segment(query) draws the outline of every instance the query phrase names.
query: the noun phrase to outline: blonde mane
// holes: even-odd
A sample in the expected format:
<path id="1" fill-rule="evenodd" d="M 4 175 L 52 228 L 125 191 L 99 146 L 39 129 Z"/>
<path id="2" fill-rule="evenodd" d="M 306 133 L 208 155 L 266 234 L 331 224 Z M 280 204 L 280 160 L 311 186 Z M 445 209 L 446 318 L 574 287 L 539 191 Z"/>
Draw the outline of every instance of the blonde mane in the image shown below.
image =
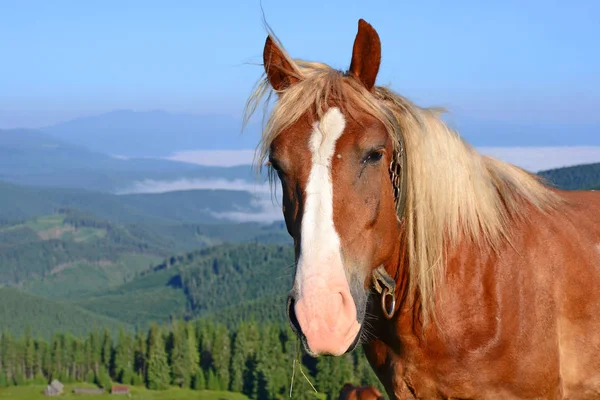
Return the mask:
<path id="1" fill-rule="evenodd" d="M 400 135 L 404 138 L 407 161 L 407 195 L 404 215 L 409 281 L 409 289 L 418 292 L 424 324 L 433 316 L 434 296 L 442 278 L 445 264 L 444 249 L 466 238 L 477 244 L 488 244 L 495 248 L 501 239 L 510 239 L 510 225 L 517 219 L 526 220 L 532 206 L 543 212 L 561 202 L 559 196 L 541 182 L 538 177 L 510 164 L 480 154 L 442 121 L 440 109 L 422 108 L 387 88 L 376 86 L 373 94 L 369 92 L 355 79 L 325 64 L 292 59 L 285 52 L 283 46 L 279 45 L 293 69 L 289 72 L 300 78 L 298 82 L 280 93 L 264 127 L 255 162 L 260 170 L 268 156 L 271 144 L 281 131 L 295 123 L 303 114 L 316 112 L 319 119 L 332 100 L 345 112 L 366 112 L 382 122 L 397 147 Z M 266 108 L 273 93 L 265 75 L 259 81 L 247 104 L 245 117 L 246 122 L 266 95 Z"/>

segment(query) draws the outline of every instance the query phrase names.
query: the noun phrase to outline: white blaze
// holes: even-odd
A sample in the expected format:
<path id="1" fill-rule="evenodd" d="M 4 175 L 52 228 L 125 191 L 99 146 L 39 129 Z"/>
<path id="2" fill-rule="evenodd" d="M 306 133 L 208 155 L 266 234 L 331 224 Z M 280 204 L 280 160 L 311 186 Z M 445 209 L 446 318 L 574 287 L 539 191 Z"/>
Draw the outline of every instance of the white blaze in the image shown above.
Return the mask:
<path id="1" fill-rule="evenodd" d="M 336 142 L 343 133 L 345 126 L 345 120 L 339 109 L 334 107 L 329 109 L 318 123 L 314 124 L 309 143 L 312 163 L 308 182 L 305 190 L 306 194 L 304 212 L 301 229 L 301 245 L 302 251 L 298 262 L 297 281 L 297 287 L 301 297 L 306 288 L 302 288 L 306 280 L 318 275 L 325 280 L 333 276 L 345 276 L 341 257 L 339 236 L 335 229 L 333 219 L 333 191 L 331 177 L 331 160 L 335 150 Z"/>

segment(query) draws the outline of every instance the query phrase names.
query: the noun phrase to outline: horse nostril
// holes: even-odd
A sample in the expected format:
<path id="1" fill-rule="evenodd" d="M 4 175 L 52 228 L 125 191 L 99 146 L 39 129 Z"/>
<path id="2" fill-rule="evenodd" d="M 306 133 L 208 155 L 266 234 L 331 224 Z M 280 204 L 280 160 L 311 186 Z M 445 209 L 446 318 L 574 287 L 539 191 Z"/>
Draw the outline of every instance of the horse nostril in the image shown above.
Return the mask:
<path id="1" fill-rule="evenodd" d="M 287 309 L 287 313 L 289 321 L 293 330 L 297 335 L 301 334 L 301 329 L 295 313 L 295 300 L 294 298 L 292 295 L 288 296 Z"/>

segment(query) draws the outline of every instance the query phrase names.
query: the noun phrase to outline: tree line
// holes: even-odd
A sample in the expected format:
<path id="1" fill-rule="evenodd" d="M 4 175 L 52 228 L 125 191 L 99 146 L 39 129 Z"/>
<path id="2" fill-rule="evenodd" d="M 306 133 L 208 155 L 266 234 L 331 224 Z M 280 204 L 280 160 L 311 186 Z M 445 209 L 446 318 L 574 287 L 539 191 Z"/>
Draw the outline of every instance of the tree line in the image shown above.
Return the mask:
<path id="1" fill-rule="evenodd" d="M 252 399 L 278 399 L 288 397 L 293 376 L 293 398 L 310 398 L 314 392 L 313 387 L 329 399 L 337 398 L 344 383 L 380 385 L 360 349 L 341 357 L 326 357 L 312 358 L 302 353 L 296 337 L 289 328 L 274 324 L 258 324 L 254 322 L 243 322 L 231 330 L 221 323 L 202 319 L 194 321 L 174 320 L 164 326 L 153 323 L 147 331 L 130 332 L 122 328 L 114 339 L 109 329 L 96 329 L 84 336 L 77 336 L 67 332 L 55 334 L 50 341 L 33 337 L 28 329 L 22 337 L 15 338 L 5 330 L 0 339 L 0 388 L 12 385 L 41 384 L 57 379 L 64 383 L 89 382 L 108 389 L 115 382 L 130 385 L 142 385 L 152 390 L 163 390 L 173 386 L 198 390 L 223 390 L 243 393 Z"/>

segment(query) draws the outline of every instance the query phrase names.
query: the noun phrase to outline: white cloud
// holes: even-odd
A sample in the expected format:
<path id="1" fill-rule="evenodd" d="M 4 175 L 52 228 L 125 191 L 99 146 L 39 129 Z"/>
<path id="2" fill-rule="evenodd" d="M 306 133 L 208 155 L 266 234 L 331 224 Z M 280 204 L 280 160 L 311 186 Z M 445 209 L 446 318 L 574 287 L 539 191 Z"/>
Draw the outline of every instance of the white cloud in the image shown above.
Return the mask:
<path id="1" fill-rule="evenodd" d="M 170 160 L 183 162 L 207 166 L 220 166 L 224 167 L 244 165 L 248 165 L 253 163 L 254 155 L 254 150 L 190 150 L 177 152 L 165 158 Z"/>
<path id="2" fill-rule="evenodd" d="M 183 178 L 181 179 L 168 181 L 162 180 L 154 180 L 150 179 L 139 181 L 135 181 L 131 186 L 117 191 L 116 194 L 163 193 L 173 191 L 180 191 L 200 189 L 209 189 L 232 190 L 246 191 L 254 194 L 261 193 L 265 193 L 270 191 L 270 186 L 266 183 L 254 183 L 239 179 L 235 180 L 219 179 L 189 179 Z"/>
<path id="3" fill-rule="evenodd" d="M 280 196 L 276 197 L 270 193 L 260 193 L 255 195 L 251 205 L 261 211 L 257 212 L 251 212 L 235 211 L 216 213 L 211 213 L 215 217 L 237 222 L 261 222 L 268 223 L 283 220 L 283 215 L 281 207 L 281 200 Z"/>
<path id="4" fill-rule="evenodd" d="M 153 194 L 177 191 L 200 189 L 209 189 L 234 190 L 248 192 L 252 195 L 253 199 L 248 206 L 256 211 L 234 210 L 223 212 L 213 212 L 212 215 L 217 218 L 238 222 L 254 222 L 269 223 L 283 220 L 283 215 L 281 209 L 281 201 L 280 190 L 273 192 L 268 183 L 254 183 L 241 180 L 211 179 L 182 179 L 171 181 L 149 180 L 137 181 L 127 188 L 117 191 L 117 194 Z"/>

